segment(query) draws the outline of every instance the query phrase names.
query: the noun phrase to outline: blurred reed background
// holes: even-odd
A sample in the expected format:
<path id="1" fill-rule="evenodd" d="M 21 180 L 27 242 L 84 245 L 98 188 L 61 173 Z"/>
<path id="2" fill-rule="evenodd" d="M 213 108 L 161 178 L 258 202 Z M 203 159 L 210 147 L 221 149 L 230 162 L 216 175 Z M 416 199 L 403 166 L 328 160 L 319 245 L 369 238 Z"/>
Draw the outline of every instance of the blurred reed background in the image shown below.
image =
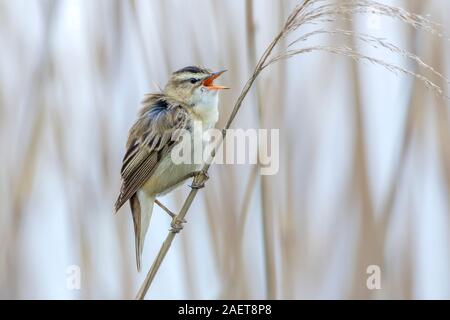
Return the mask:
<path id="1" fill-rule="evenodd" d="M 207 187 L 201 191 L 189 213 L 184 231 L 177 237 L 148 294 L 147 298 L 312 298 L 450 298 L 450 150 L 449 103 L 410 77 L 392 74 L 382 68 L 323 53 L 312 53 L 275 64 L 264 72 L 239 113 L 235 128 L 280 128 L 280 170 L 277 175 L 261 177 L 253 165 L 213 165 Z M 221 82 L 233 88 L 222 95 L 220 127 L 224 125 L 234 103 L 260 54 L 282 26 L 286 17 L 298 1 L 206 1 L 34 0 L 0 0 L 0 298 L 104 299 L 133 298 L 168 230 L 170 221 L 158 207 L 154 212 L 145 248 L 142 274 L 136 273 L 132 221 L 128 206 L 114 217 L 112 207 L 120 185 L 120 168 L 128 129 L 133 122 L 143 95 L 165 85 L 169 73 L 187 65 L 203 65 L 216 70 L 226 67 L 229 71 Z M 347 27 L 385 38 L 420 56 L 443 73 L 449 75 L 449 41 L 375 15 L 362 15 L 347 23 Z M 381 1 L 424 15 L 431 14 L 433 20 L 442 23 L 443 32 L 449 36 L 450 2 L 445 0 Z M 367 290 L 368 265 L 381 266 L 382 290 Z M 161 200 L 173 210 L 179 210 L 189 189 L 187 185 Z M 71 264 L 81 267 L 81 290 L 69 290 L 66 283 Z M 394 54 L 374 52 L 361 43 L 362 50 L 410 69 L 415 66 Z M 319 38 L 318 43 L 345 42 L 337 36 Z M 433 79 L 448 90 L 445 82 Z"/>

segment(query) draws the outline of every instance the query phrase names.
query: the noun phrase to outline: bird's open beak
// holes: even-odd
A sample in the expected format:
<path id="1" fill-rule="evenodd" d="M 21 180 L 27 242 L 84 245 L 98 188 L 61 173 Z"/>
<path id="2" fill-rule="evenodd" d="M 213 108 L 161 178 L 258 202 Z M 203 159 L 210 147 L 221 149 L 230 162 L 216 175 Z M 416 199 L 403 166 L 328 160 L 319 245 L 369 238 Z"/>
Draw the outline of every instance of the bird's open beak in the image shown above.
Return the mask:
<path id="1" fill-rule="evenodd" d="M 220 76 L 225 72 L 228 70 L 223 70 L 215 73 L 214 73 L 203 81 L 203 86 L 210 90 L 218 90 L 229 89 L 229 87 L 216 85 L 213 83 L 215 79 L 216 79 Z"/>

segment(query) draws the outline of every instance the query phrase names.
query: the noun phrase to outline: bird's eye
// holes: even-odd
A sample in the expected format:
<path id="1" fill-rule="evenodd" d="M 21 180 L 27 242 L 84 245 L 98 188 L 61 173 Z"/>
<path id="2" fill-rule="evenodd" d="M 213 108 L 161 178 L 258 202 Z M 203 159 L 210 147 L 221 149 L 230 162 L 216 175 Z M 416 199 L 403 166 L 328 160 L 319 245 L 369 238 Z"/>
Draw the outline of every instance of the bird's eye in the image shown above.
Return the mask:
<path id="1" fill-rule="evenodd" d="M 190 78 L 192 79 L 189 79 L 190 83 L 194 84 L 198 82 L 199 80 L 194 78 Z"/>

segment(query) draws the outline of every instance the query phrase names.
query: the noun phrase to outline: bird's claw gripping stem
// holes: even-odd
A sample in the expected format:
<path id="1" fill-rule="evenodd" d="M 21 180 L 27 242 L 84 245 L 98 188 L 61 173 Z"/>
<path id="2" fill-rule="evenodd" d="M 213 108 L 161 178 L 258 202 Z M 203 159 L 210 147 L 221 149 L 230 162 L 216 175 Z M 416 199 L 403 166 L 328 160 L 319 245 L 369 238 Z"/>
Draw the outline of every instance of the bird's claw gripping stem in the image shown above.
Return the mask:
<path id="1" fill-rule="evenodd" d="M 203 171 L 200 171 L 195 175 L 191 186 L 189 186 L 193 189 L 201 189 L 205 187 L 205 183 L 209 178 L 209 176 L 207 172 L 202 170 Z"/>
<path id="2" fill-rule="evenodd" d="M 187 222 L 186 221 L 185 219 L 181 220 L 177 217 L 179 216 L 175 216 L 172 220 L 171 224 L 171 228 L 169 231 L 173 233 L 178 233 L 182 230 L 184 226 L 183 223 Z"/>

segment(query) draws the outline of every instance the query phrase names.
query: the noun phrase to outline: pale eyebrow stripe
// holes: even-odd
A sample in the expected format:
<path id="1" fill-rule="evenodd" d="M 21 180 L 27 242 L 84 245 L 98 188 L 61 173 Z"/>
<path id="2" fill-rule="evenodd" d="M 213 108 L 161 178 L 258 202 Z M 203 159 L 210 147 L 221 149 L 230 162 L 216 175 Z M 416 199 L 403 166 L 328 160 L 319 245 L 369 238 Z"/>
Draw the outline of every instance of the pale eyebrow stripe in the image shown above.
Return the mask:
<path id="1" fill-rule="evenodd" d="M 176 79 L 181 81 L 190 79 L 192 78 L 197 79 L 201 79 L 205 77 L 205 74 L 193 73 L 184 73 L 182 74 L 176 75 Z"/>

